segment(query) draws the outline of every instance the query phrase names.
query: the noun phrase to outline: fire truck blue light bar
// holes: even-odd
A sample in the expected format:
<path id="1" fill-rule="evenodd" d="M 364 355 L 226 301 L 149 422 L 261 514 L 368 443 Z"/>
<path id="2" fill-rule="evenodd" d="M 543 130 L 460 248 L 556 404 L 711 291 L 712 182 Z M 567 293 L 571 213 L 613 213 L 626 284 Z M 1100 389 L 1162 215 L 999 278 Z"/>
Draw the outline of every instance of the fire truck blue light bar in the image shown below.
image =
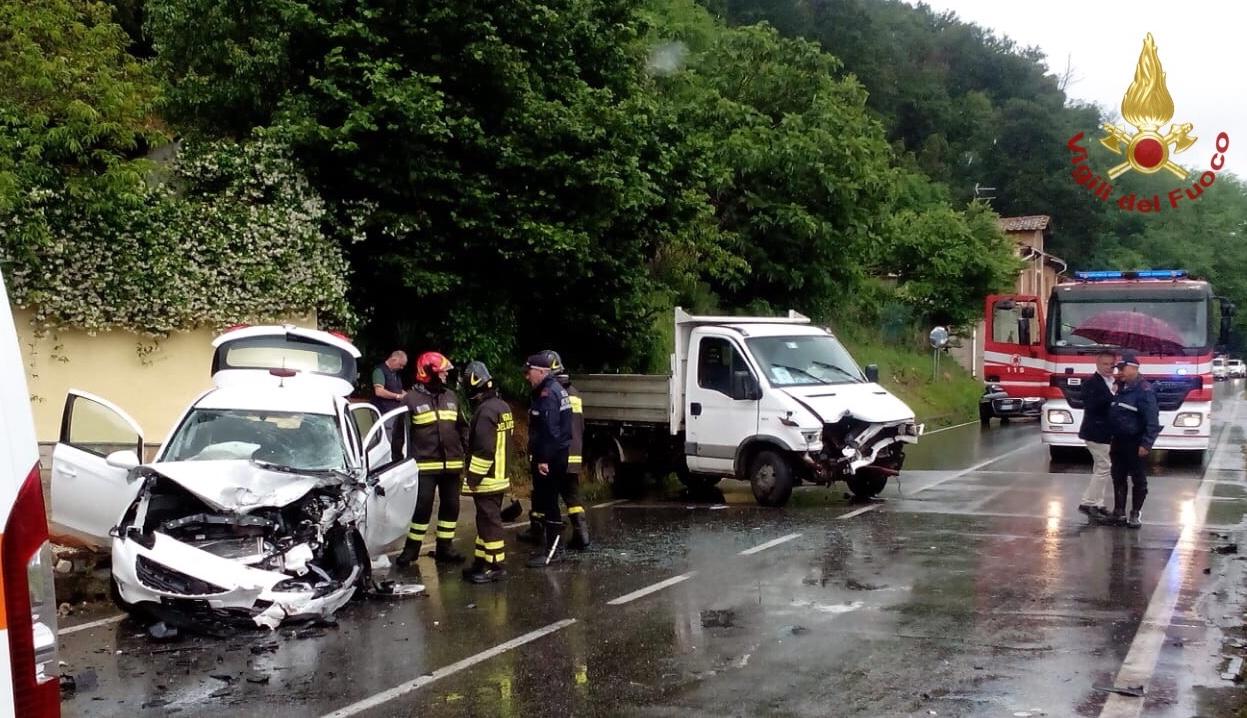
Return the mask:
<path id="1" fill-rule="evenodd" d="M 1075 272 L 1076 279 L 1084 281 L 1100 281 L 1118 279 L 1178 279 L 1187 277 L 1187 270 L 1150 270 L 1130 271 L 1099 270 L 1093 271 Z"/>

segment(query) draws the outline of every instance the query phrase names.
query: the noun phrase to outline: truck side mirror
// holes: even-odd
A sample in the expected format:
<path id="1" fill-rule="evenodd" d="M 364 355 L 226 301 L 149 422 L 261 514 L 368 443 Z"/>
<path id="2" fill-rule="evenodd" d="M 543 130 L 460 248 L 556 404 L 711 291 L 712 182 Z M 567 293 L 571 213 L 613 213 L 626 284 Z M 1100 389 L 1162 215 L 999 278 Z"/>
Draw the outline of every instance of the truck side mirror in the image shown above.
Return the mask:
<path id="1" fill-rule="evenodd" d="M 762 395 L 761 389 L 758 381 L 749 370 L 738 370 L 733 372 L 732 391 L 732 398 L 736 400 L 756 400 L 761 399 Z"/>
<path id="2" fill-rule="evenodd" d="M 879 367 L 875 364 L 869 364 L 864 369 L 864 371 L 867 381 L 871 383 L 878 383 L 879 379 Z"/>

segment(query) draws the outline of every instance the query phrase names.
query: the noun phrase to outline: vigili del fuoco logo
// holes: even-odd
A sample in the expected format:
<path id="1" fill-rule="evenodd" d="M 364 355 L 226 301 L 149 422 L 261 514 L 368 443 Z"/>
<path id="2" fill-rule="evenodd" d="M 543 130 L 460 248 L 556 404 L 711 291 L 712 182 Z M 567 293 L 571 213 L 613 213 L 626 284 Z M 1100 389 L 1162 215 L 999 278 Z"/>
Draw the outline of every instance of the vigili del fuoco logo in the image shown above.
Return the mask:
<path id="1" fill-rule="evenodd" d="M 1229 144 L 1229 135 L 1223 131 L 1216 136 L 1215 149 L 1207 170 L 1188 186 L 1192 173 L 1171 158 L 1188 150 L 1196 141 L 1191 122 L 1172 123 L 1162 135 L 1162 127 L 1171 121 L 1175 110 L 1153 36 L 1149 33 L 1145 38 L 1133 79 L 1122 100 L 1121 109 L 1123 119 L 1135 128 L 1132 132 L 1110 123 L 1102 126 L 1106 134 L 1100 140 L 1101 144 L 1123 160 L 1106 171 L 1107 179 L 1088 166 L 1088 151 L 1082 143 L 1085 134 L 1080 132 L 1069 139 L 1067 144 L 1074 167 L 1072 175 L 1077 183 L 1085 187 L 1096 197 L 1105 202 L 1114 200 L 1114 188 L 1111 182 L 1132 170 L 1149 176 L 1164 170 L 1176 176 L 1183 182 L 1167 193 L 1165 202 L 1158 194 L 1151 197 L 1137 197 L 1134 192 L 1115 198 L 1118 209 L 1143 213 L 1160 213 L 1163 203 L 1176 210 L 1181 202 L 1197 200 L 1215 181 L 1216 175 L 1224 166 Z"/>

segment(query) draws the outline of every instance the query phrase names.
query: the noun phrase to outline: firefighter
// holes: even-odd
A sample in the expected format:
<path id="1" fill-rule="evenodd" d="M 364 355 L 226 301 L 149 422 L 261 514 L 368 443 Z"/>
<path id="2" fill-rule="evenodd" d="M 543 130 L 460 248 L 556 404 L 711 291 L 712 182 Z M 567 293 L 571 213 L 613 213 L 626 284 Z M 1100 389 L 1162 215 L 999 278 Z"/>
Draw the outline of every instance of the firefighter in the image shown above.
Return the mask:
<path id="1" fill-rule="evenodd" d="M 571 443 L 569 449 L 568 466 L 565 479 L 559 491 L 567 508 L 568 515 L 572 526 L 572 536 L 568 544 L 569 548 L 580 550 L 589 548 L 590 543 L 584 506 L 579 495 L 579 479 L 583 463 L 583 442 L 585 427 L 582 402 L 579 392 L 572 384 L 565 366 L 556 352 L 552 352 L 557 359 L 560 368 L 556 370 L 557 380 L 569 395 L 572 415 L 571 434 Z"/>
<path id="2" fill-rule="evenodd" d="M 476 508 L 476 540 L 473 565 L 464 570 L 464 578 L 473 583 L 486 583 L 500 580 L 506 576 L 504 531 L 501 514 L 504 493 L 510 486 L 507 474 L 514 423 L 509 405 L 497 395 L 491 375 L 483 363 L 475 361 L 468 364 L 464 373 L 463 384 L 473 410 L 468 439 L 468 465 L 461 491 L 473 497 Z"/>
<path id="3" fill-rule="evenodd" d="M 559 559 L 563 526 L 558 501 L 558 493 L 565 480 L 572 430 L 571 399 L 555 377 L 562 364 L 553 352 L 543 351 L 529 357 L 525 367 L 525 376 L 533 390 L 529 421 L 529 450 L 533 483 L 533 511 L 541 513 L 540 533 L 542 549 L 527 562 L 529 567 L 538 568 L 547 566 Z"/>
<path id="4" fill-rule="evenodd" d="M 448 385 L 449 373 L 454 367 L 446 357 L 436 352 L 426 352 L 418 357 L 416 369 L 416 385 L 403 400 L 409 410 L 411 425 L 409 456 L 416 460 L 419 471 L 418 498 L 404 549 L 394 562 L 400 567 L 408 566 L 417 559 L 431 520 L 435 491 L 439 500 L 434 558 L 438 563 L 459 563 L 465 558 L 453 549 L 453 542 L 459 511 L 459 491 L 464 463 L 467 425 L 459 408 L 458 398 Z"/>

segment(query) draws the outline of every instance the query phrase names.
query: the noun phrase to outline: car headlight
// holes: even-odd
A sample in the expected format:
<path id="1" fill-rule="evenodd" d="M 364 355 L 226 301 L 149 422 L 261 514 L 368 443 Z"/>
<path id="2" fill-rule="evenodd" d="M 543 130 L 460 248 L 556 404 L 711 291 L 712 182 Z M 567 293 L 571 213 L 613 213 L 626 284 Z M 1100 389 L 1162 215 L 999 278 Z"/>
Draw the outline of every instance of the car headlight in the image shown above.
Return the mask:
<path id="1" fill-rule="evenodd" d="M 1203 418 L 1200 413 L 1185 412 L 1178 414 L 1175 418 L 1173 425 L 1177 427 L 1194 428 L 1201 426 Z"/>
<path id="2" fill-rule="evenodd" d="M 1064 410 L 1054 409 L 1047 412 L 1047 419 L 1050 424 L 1063 424 L 1061 425 L 1073 424 L 1073 418 L 1071 412 Z"/>
<path id="3" fill-rule="evenodd" d="M 821 438 L 821 430 L 812 430 L 808 431 L 802 431 L 802 436 L 806 444 L 815 444 L 819 442 Z"/>

